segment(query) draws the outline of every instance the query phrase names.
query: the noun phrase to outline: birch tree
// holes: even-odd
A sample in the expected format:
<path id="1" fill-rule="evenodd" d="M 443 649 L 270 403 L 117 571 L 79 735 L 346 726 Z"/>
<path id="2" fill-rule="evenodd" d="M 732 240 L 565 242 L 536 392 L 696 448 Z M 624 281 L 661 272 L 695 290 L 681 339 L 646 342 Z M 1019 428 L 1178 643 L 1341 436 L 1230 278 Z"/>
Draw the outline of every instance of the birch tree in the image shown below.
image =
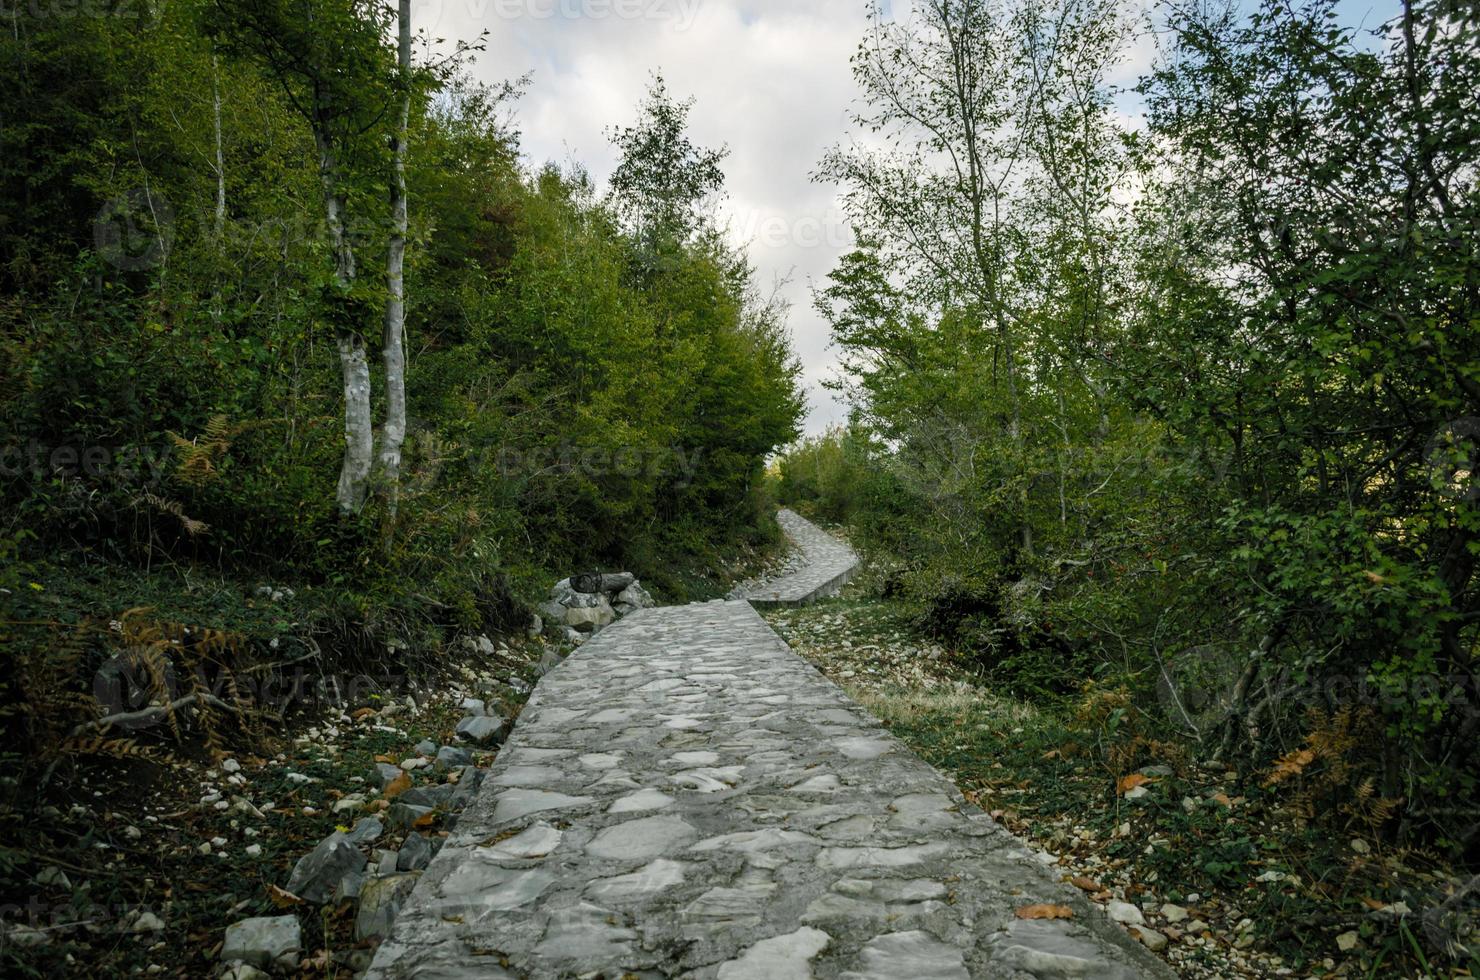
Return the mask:
<path id="1" fill-rule="evenodd" d="M 1016 547 L 1029 556 L 1035 547 L 1029 499 L 1027 405 L 1044 353 L 1038 315 L 1047 286 L 1042 277 L 1044 237 L 1037 233 L 1045 210 L 1032 191 L 1047 188 L 1057 214 L 1079 201 L 1086 222 L 1093 222 L 1101 188 L 1083 188 L 1104 175 L 1099 159 L 1071 160 L 1066 143 L 1087 159 L 1101 153 L 1102 141 L 1065 130 L 1076 121 L 1091 129 L 1103 114 L 1103 70 L 1116 45 L 1101 2 L 1069 0 L 1057 6 L 1026 0 L 1007 8 L 987 0 L 928 0 L 903 19 L 892 19 L 884 3 L 872 4 L 870 31 L 852 61 L 862 103 L 854 117 L 856 140 L 827 153 L 816 177 L 843 185 L 843 203 L 856 232 L 908 298 L 917 324 L 951 324 L 963 357 L 990 356 L 985 387 L 959 407 L 968 414 L 946 418 L 941 397 L 922 407 L 922 442 L 935 442 L 940 465 L 976 481 L 973 460 L 952 457 L 983 452 L 990 428 L 999 429 L 1010 461 L 1000 471 L 1017 522 Z"/>
<path id="2" fill-rule="evenodd" d="M 400 89 L 399 119 L 392 140 L 392 178 L 390 183 L 391 229 L 387 253 L 387 297 L 382 355 L 385 373 L 387 410 L 379 457 L 381 475 L 389 508 L 394 514 L 399 501 L 401 457 L 406 431 L 405 283 L 404 270 L 408 221 L 408 208 L 405 163 L 412 92 L 410 0 L 400 0 L 398 15 L 398 85 Z"/>
<path id="3" fill-rule="evenodd" d="M 364 201 L 363 176 L 378 153 L 370 136 L 380 128 L 393 96 L 387 81 L 396 74 L 387 62 L 383 41 L 388 25 L 383 6 L 372 0 L 266 0 L 251 4 L 216 4 L 217 30 L 276 75 L 291 105 L 306 121 L 313 135 L 332 271 L 324 295 L 324 311 L 333 328 L 341 371 L 345 448 L 335 501 L 343 513 L 358 513 L 369 495 L 374 461 L 374 441 L 371 374 L 364 326 L 367 288 L 360 283 L 350 224 L 351 201 Z M 400 432 L 404 432 L 404 392 L 401 388 Z M 393 456 L 399 460 L 400 442 L 397 438 Z M 404 364 L 398 352 L 394 363 Z"/>

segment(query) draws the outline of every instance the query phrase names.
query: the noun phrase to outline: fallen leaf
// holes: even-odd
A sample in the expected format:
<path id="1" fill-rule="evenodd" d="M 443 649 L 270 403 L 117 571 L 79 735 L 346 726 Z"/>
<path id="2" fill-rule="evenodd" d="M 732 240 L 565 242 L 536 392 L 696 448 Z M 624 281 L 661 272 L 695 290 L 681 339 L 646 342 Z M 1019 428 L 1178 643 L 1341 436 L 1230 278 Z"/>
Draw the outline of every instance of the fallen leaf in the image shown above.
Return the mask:
<path id="1" fill-rule="evenodd" d="M 268 883 L 266 887 L 267 895 L 274 905 L 279 908 L 288 908 L 296 905 L 303 904 L 303 899 L 274 884 Z"/>
<path id="2" fill-rule="evenodd" d="M 1233 804 L 1232 800 L 1225 794 L 1221 792 L 1214 794 L 1211 799 L 1223 806 L 1231 808 Z"/>
<path id="3" fill-rule="evenodd" d="M 1040 919 L 1068 919 L 1073 918 L 1074 912 L 1069 906 L 1053 904 L 1034 904 L 1015 909 L 1016 918 L 1033 920 Z"/>
<path id="4" fill-rule="evenodd" d="M 1117 792 L 1122 795 L 1137 787 L 1150 782 L 1150 778 L 1140 773 L 1133 773 L 1120 779 L 1117 784 Z"/>
<path id="5" fill-rule="evenodd" d="M 410 774 L 403 772 L 386 785 L 382 793 L 382 799 L 392 799 L 409 790 L 412 785 Z"/>
<path id="6" fill-rule="evenodd" d="M 366 707 L 357 710 L 352 715 L 354 720 L 359 721 L 369 717 L 375 716 L 379 713 L 373 708 Z"/>
<path id="7" fill-rule="evenodd" d="M 1090 878 L 1083 876 L 1077 876 L 1070 879 L 1070 883 L 1081 890 L 1089 892 L 1098 892 L 1102 890 L 1102 886 Z"/>

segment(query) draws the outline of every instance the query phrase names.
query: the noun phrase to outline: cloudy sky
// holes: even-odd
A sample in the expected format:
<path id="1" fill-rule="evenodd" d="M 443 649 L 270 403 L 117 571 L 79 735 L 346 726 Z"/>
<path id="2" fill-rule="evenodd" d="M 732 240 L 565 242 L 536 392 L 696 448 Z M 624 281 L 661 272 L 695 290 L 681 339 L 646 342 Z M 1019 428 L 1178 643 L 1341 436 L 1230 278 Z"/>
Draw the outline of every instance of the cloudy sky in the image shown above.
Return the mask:
<path id="1" fill-rule="evenodd" d="M 848 61 L 866 28 L 865 0 L 413 0 L 413 22 L 434 37 L 472 39 L 487 30 L 487 51 L 477 58 L 475 73 L 490 83 L 532 73 L 532 82 L 517 113 L 526 157 L 531 164 L 581 162 L 603 187 L 614 161 L 605 130 L 631 121 L 653 71 L 661 69 L 673 94 L 697 99 L 690 126 L 693 139 L 706 146 L 728 145 L 726 209 L 733 235 L 747 249 L 764 285 L 785 282 L 784 294 L 792 303 L 791 327 L 810 395 L 809 433 L 840 420 L 843 412 L 818 383 L 834 371 L 826 326 L 812 309 L 811 286 L 822 281 L 852 239 L 836 205 L 836 188 L 813 183 L 809 177 L 827 147 L 846 137 L 849 106 L 856 94 Z M 1129 85 L 1150 62 L 1153 46 L 1149 38 L 1130 47 L 1116 82 Z M 900 0 L 895 16 L 907 16 L 906 0 Z"/>

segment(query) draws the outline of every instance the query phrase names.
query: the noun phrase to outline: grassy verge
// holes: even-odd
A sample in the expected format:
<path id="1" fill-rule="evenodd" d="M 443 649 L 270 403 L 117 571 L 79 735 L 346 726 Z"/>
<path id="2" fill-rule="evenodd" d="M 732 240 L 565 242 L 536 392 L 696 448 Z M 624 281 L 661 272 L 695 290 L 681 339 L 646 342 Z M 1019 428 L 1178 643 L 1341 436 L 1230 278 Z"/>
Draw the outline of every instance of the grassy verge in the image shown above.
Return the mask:
<path id="1" fill-rule="evenodd" d="M 1101 903 L 1115 897 L 1141 908 L 1153 935 L 1145 937 L 1184 977 L 1431 977 L 1473 976 L 1477 963 L 1450 958 L 1471 936 L 1474 902 L 1460 882 L 1424 853 L 1392 850 L 1341 815 L 1319 773 L 1312 771 L 1271 783 L 1268 776 L 1199 764 L 1189 746 L 1160 736 L 1158 715 L 1121 691 L 1089 689 L 1075 699 L 1032 704 L 994 694 L 948 650 L 916 634 L 910 606 L 868 598 L 859 585 L 840 598 L 801 610 L 776 610 L 767 617 L 792 646 L 858 699 L 926 760 L 952 776 L 966 795 L 1019 836 L 1058 857 L 1058 870 Z"/>

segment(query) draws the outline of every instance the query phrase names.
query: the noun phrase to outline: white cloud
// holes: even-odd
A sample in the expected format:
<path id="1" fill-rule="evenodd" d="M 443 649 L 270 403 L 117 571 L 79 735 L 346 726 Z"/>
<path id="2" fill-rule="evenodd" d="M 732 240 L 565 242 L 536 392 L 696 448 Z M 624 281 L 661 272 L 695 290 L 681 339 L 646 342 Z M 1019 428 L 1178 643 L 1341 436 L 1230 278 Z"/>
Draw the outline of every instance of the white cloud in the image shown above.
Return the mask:
<path id="1" fill-rule="evenodd" d="M 852 240 L 837 207 L 837 188 L 812 183 L 810 176 L 827 147 L 848 137 L 848 109 L 857 94 L 848 63 L 867 27 L 864 0 L 415 0 L 415 22 L 436 37 L 470 39 L 487 30 L 487 50 L 476 59 L 475 74 L 490 83 L 533 72 L 532 83 L 518 110 L 524 148 L 531 163 L 579 161 L 601 185 L 615 163 L 605 130 L 629 122 L 654 70 L 662 70 L 671 92 L 698 100 L 690 121 L 692 137 L 705 146 L 728 145 L 726 214 L 733 236 L 746 245 L 763 287 L 786 278 L 783 295 L 792 302 L 791 328 L 809 389 L 811 433 L 843 418 L 843 411 L 817 382 L 835 373 L 827 326 L 812 308 L 811 285 L 821 283 Z M 1145 41 L 1129 53 L 1126 76 L 1134 77 L 1149 59 Z"/>

